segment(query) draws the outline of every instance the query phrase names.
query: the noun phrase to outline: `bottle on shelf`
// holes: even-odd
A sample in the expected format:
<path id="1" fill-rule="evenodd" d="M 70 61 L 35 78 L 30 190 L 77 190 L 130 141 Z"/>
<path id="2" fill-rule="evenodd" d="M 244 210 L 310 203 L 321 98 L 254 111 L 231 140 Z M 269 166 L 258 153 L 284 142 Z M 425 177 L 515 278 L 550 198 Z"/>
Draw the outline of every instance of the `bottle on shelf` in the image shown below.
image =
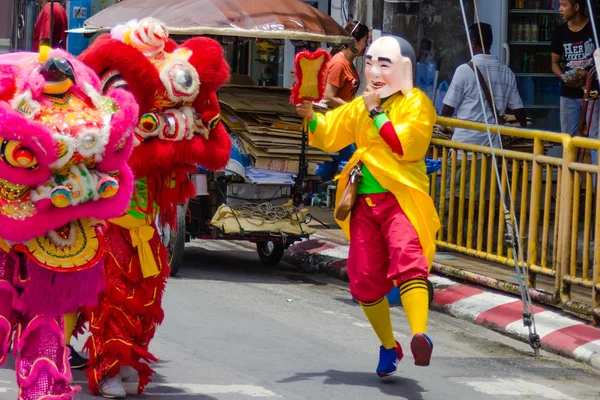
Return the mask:
<path id="1" fill-rule="evenodd" d="M 538 41 L 539 39 L 539 29 L 538 25 L 537 18 L 532 18 L 530 26 L 530 29 L 531 41 Z"/>
<path id="2" fill-rule="evenodd" d="M 531 55 L 529 58 L 529 68 L 527 72 L 531 73 L 535 73 L 536 71 L 537 64 L 536 63 L 536 58 L 535 54 L 531 54 Z"/>
<path id="3" fill-rule="evenodd" d="M 523 56 L 522 71 L 523 73 L 527 73 L 529 70 L 529 55 L 526 51 Z"/>
<path id="4" fill-rule="evenodd" d="M 543 41 L 547 40 L 547 28 L 548 20 L 547 16 L 542 16 L 540 23 L 539 30 L 539 41 Z"/>
<path id="5" fill-rule="evenodd" d="M 510 34 L 510 41 L 514 42 L 519 40 L 519 25 L 518 21 L 514 20 L 513 20 L 511 25 Z"/>
<path id="6" fill-rule="evenodd" d="M 524 33 L 524 41 L 528 42 L 532 41 L 532 26 L 531 19 L 526 19 Z"/>
<path id="7" fill-rule="evenodd" d="M 521 18 L 518 23 L 517 30 L 517 41 L 523 41 L 524 39 L 524 26 L 523 19 Z"/>

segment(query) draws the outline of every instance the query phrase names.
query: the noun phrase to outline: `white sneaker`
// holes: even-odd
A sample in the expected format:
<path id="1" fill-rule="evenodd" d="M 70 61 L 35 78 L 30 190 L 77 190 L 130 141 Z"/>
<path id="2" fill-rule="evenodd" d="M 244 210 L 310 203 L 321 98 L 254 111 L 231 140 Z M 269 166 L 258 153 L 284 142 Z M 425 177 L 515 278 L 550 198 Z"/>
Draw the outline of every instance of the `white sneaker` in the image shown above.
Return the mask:
<path id="1" fill-rule="evenodd" d="M 100 382 L 99 389 L 100 393 L 104 398 L 113 399 L 126 399 L 126 392 L 121 382 L 121 377 L 117 376 L 112 378 L 105 378 Z"/>
<path id="2" fill-rule="evenodd" d="M 132 374 L 132 368 L 129 366 L 121 366 L 120 369 L 120 377 L 122 381 L 127 381 L 131 378 Z"/>

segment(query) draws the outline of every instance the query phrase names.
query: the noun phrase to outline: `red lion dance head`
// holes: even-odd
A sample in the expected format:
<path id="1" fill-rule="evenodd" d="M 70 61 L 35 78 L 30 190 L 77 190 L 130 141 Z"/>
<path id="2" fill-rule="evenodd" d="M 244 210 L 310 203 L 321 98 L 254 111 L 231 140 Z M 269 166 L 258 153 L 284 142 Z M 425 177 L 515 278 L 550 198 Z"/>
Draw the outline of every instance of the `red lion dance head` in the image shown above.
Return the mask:
<path id="1" fill-rule="evenodd" d="M 116 88 L 126 88 L 133 94 L 139 105 L 139 123 L 136 129 L 134 150 L 129 162 L 137 179 L 145 179 L 147 185 L 147 214 L 152 216 L 155 205 L 160 211 L 162 221 L 174 224 L 177 204 L 183 203 L 195 194 L 194 187 L 187 174 L 199 165 L 210 170 L 217 170 L 225 167 L 230 157 L 231 141 L 219 117 L 220 110 L 216 92 L 229 78 L 229 67 L 224 59 L 221 45 L 214 40 L 202 37 L 190 39 L 179 45 L 169 38 L 165 27 L 161 22 L 151 18 L 116 27 L 111 33 L 101 36 L 80 56 L 81 60 L 99 74 L 105 94 Z M 145 203 L 145 199 L 137 199 L 138 204 Z"/>

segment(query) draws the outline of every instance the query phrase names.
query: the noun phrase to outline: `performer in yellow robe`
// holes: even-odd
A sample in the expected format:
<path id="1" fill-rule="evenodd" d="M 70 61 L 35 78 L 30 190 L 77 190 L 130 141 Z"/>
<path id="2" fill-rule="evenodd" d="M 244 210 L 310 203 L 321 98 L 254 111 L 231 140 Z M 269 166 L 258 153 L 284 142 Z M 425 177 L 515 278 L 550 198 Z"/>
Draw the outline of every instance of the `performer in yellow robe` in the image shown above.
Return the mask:
<path id="1" fill-rule="evenodd" d="M 428 193 L 429 186 L 424 159 L 431 141 L 436 114 L 432 103 L 423 92 L 413 87 L 413 62 L 405 54 L 414 55 L 414 51 L 404 39 L 388 36 L 376 40 L 368 50 L 366 71 L 367 87 L 362 96 L 339 108 L 322 115 L 313 112 L 311 103 L 305 102 L 297 106 L 299 115 L 306 118 L 310 129 L 309 144 L 328 152 L 336 152 L 353 143 L 357 144 L 357 150 L 339 177 L 337 200 L 341 199 L 341 195 L 348 182 L 350 171 L 361 162 L 362 175 L 354 208 L 346 220 L 338 222 L 350 240 L 348 271 L 351 293 L 360 303 L 375 332 L 382 343 L 377 374 L 382 377 L 394 374 L 403 355 L 401 347 L 394 338 L 387 295 L 397 281 L 403 305 L 412 331 L 411 349 L 417 366 L 429 366 L 434 344 L 426 334 L 429 304 L 429 294 L 426 282 L 435 252 L 435 236 L 440 224 L 433 201 Z"/>

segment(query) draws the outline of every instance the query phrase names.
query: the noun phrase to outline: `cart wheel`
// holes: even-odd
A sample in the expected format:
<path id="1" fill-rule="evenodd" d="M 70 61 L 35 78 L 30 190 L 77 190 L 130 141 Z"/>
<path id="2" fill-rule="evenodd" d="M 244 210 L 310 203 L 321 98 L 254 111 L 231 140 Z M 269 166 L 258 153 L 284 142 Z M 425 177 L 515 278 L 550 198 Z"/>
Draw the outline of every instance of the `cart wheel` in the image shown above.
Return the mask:
<path id="1" fill-rule="evenodd" d="M 163 241 L 168 251 L 168 260 L 170 268 L 170 276 L 175 276 L 182 264 L 185 250 L 186 220 L 187 207 L 179 205 L 177 209 L 177 224 L 178 228 L 175 232 L 170 230 L 170 226 L 167 224 L 163 229 Z"/>
<path id="2" fill-rule="evenodd" d="M 285 250 L 283 244 L 279 243 L 275 243 L 271 241 L 267 242 L 257 243 L 257 251 L 260 259 L 263 264 L 269 266 L 277 266 L 283 257 Z"/>

